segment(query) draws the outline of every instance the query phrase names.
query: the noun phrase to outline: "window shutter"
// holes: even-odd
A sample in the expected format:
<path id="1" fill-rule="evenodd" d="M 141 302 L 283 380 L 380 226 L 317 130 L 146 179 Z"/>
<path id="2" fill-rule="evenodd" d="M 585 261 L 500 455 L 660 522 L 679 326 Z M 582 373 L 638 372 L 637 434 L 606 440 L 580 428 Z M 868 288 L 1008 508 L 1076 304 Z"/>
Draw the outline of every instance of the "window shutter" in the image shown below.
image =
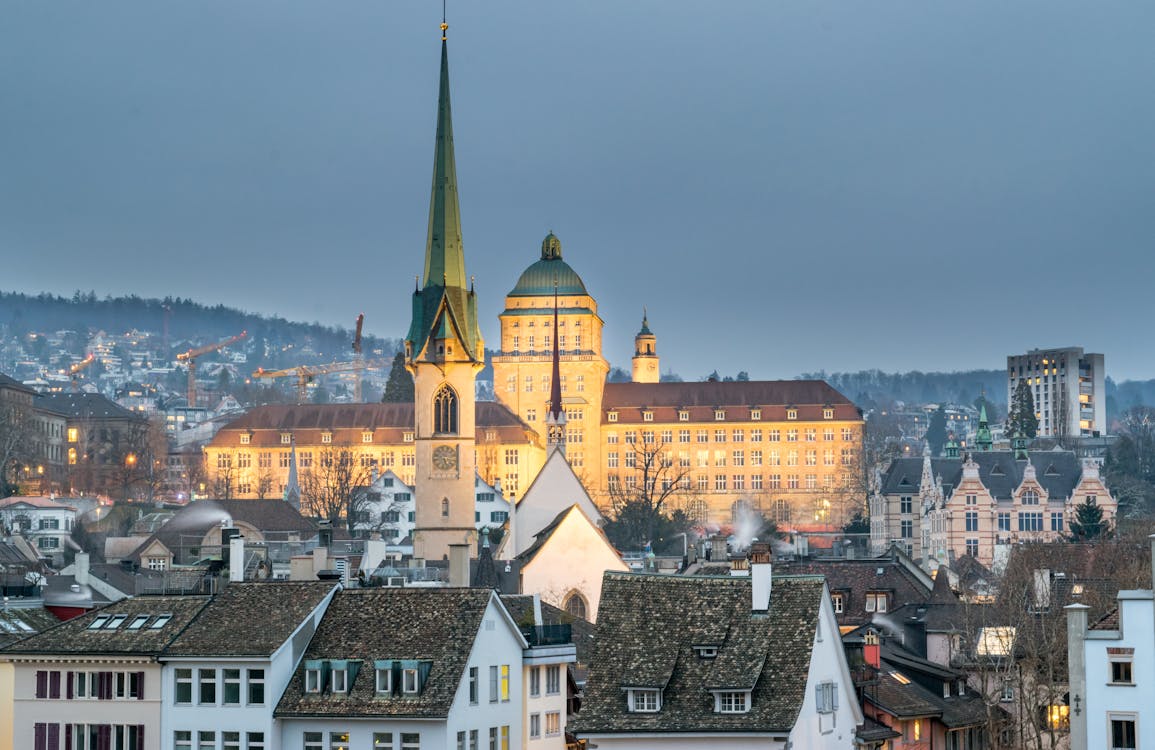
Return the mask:
<path id="1" fill-rule="evenodd" d="M 60 750 L 59 743 L 60 738 L 59 733 L 60 725 L 55 723 L 47 725 L 47 746 L 48 750 Z"/>
<path id="2" fill-rule="evenodd" d="M 48 679 L 47 675 L 47 671 L 41 670 L 36 671 L 35 693 L 35 697 L 39 699 L 46 698 L 47 696 L 47 683 Z"/>
<path id="3" fill-rule="evenodd" d="M 104 724 L 98 727 L 97 746 L 97 750 L 111 750 L 111 725 Z M 111 673 L 108 673 L 111 677 Z"/>
<path id="4" fill-rule="evenodd" d="M 46 743 L 47 725 L 43 723 L 36 723 L 34 726 L 34 744 L 35 750 L 47 750 Z"/>
<path id="5" fill-rule="evenodd" d="M 99 679 L 100 686 L 99 691 L 99 699 L 112 699 L 112 678 L 113 676 L 111 672 L 99 672 Z"/>
<path id="6" fill-rule="evenodd" d="M 837 712 L 838 708 L 838 693 L 836 684 L 831 684 L 831 696 L 832 710 Z"/>
<path id="7" fill-rule="evenodd" d="M 74 672 L 70 671 L 66 673 L 66 697 L 71 700 L 74 696 Z M 66 743 L 70 746 L 70 743 Z"/>
<path id="8" fill-rule="evenodd" d="M 143 750 L 144 746 L 144 725 L 136 725 L 135 729 L 136 735 L 136 748 Z"/>
<path id="9" fill-rule="evenodd" d="M 73 724 L 65 724 L 65 746 L 66 750 L 70 750 L 73 746 Z"/>
<path id="10" fill-rule="evenodd" d="M 144 681 L 145 673 L 141 671 L 136 673 L 137 681 L 137 700 L 144 700 Z M 140 731 L 143 732 L 143 725 L 140 725 Z"/>
<path id="11" fill-rule="evenodd" d="M 60 684 L 61 672 L 57 670 L 54 670 L 49 673 L 49 693 L 48 697 L 52 699 L 60 699 Z"/>

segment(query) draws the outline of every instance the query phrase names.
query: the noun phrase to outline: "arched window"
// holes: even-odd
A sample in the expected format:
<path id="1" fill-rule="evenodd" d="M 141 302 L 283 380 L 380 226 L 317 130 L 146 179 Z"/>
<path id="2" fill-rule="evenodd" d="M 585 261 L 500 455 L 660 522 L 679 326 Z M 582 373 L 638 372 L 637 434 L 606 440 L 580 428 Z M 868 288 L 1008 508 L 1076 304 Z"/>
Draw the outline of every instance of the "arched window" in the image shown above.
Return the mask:
<path id="1" fill-rule="evenodd" d="M 442 499 L 441 504 L 441 513 L 442 517 L 449 517 L 449 500 L 447 497 Z"/>
<path id="2" fill-rule="evenodd" d="M 588 610 L 585 598 L 578 591 L 573 591 L 564 602 L 564 608 L 567 612 L 575 617 L 583 619 L 588 619 Z"/>
<path id="3" fill-rule="evenodd" d="M 453 389 L 445 383 L 438 390 L 433 398 L 434 416 L 434 432 L 440 434 L 456 434 L 458 430 L 458 398 Z"/>

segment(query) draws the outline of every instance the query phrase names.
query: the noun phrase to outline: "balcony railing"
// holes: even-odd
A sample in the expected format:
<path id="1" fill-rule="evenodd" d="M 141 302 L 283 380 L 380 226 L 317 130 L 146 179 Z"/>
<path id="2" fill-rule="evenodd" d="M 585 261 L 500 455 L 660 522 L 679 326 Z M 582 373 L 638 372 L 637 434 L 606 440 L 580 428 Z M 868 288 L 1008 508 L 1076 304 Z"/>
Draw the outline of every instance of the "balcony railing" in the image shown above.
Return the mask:
<path id="1" fill-rule="evenodd" d="M 572 643 L 572 624 L 555 624 L 540 626 L 523 626 L 519 629 L 531 647 L 541 646 L 564 645 Z"/>

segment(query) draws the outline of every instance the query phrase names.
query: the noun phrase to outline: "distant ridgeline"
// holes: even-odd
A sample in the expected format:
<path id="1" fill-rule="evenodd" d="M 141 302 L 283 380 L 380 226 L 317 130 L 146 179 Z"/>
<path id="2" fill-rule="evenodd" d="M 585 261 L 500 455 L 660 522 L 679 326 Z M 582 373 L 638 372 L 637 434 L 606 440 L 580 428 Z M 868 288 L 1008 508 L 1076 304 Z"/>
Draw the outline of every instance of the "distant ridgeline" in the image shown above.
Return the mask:
<path id="1" fill-rule="evenodd" d="M 307 347 L 315 353 L 315 361 L 352 360 L 352 330 L 313 323 L 291 322 L 283 318 L 258 315 L 222 305 L 206 306 L 189 299 L 177 298 L 151 299 L 135 296 L 98 298 L 94 292 L 77 292 L 69 298 L 43 293 L 36 295 L 0 291 L 0 324 L 10 335 L 71 330 L 82 334 L 102 330 L 114 335 L 134 330 L 160 335 L 164 330 L 166 306 L 171 310 L 168 317 L 169 343 L 176 348 L 183 344 L 222 340 L 246 330 L 250 341 L 265 341 L 279 346 L 290 345 L 295 349 Z M 366 358 L 379 349 L 384 357 L 390 357 L 399 349 L 399 339 L 385 339 L 364 335 L 363 348 Z M 349 317 L 352 324 L 357 311 L 351 309 Z M 311 364 L 302 361 L 285 364 Z"/>
<path id="2" fill-rule="evenodd" d="M 887 373 L 877 370 L 869 370 L 850 373 L 810 373 L 801 375 L 800 379 L 822 379 L 860 406 L 866 408 L 885 405 L 896 400 L 911 404 L 941 403 L 972 404 L 984 391 L 988 400 L 1005 408 L 1006 400 L 1007 376 L 1004 369 L 992 370 L 975 370 L 959 372 L 923 372 Z"/>

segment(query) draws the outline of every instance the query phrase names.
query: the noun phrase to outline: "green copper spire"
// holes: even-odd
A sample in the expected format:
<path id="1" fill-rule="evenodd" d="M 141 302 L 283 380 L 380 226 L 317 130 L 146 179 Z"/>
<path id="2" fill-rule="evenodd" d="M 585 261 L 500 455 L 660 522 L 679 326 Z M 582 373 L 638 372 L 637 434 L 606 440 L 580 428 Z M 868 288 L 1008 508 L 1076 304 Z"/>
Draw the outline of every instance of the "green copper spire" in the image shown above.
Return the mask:
<path id="1" fill-rule="evenodd" d="M 993 444 L 992 436 L 989 427 L 987 414 L 985 408 L 985 402 L 980 407 L 980 413 L 975 442 L 976 448 L 980 451 L 988 451 L 992 450 Z"/>
<path id="2" fill-rule="evenodd" d="M 443 39 L 441 48 L 440 79 L 433 173 L 423 285 L 426 289 L 432 286 L 465 287 L 466 283 L 453 139 L 448 69 L 447 42 Z"/>
<path id="3" fill-rule="evenodd" d="M 477 322 L 476 301 L 472 288 L 467 285 L 462 238 L 452 127 L 447 47 L 444 31 L 447 27 L 443 22 L 440 67 L 440 76 L 433 174 L 423 280 L 413 299 L 413 316 L 407 340 L 410 359 L 420 356 L 430 339 L 458 339 L 471 359 L 482 361 L 483 343 Z"/>

